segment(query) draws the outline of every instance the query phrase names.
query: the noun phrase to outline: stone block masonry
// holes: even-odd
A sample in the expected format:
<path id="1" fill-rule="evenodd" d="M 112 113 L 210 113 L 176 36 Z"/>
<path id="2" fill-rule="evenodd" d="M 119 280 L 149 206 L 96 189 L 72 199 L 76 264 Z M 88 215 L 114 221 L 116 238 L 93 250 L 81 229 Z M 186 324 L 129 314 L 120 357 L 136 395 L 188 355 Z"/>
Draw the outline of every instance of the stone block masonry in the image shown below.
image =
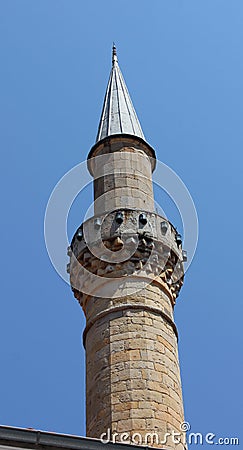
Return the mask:
<path id="1" fill-rule="evenodd" d="M 142 210 L 119 208 L 120 221 L 116 222 L 117 210 L 91 218 L 78 229 L 72 241 L 70 273 L 74 294 L 83 308 L 86 318 L 86 328 L 84 332 L 84 343 L 86 351 L 86 413 L 87 435 L 98 438 L 109 429 L 111 433 L 158 433 L 162 440 L 165 433 L 181 432 L 180 426 L 184 419 L 182 395 L 177 346 L 177 332 L 172 312 L 183 281 L 183 262 L 181 245 L 176 240 L 177 232 L 169 222 L 154 212 L 143 211 L 147 221 L 141 225 L 140 221 Z M 135 248 L 128 260 L 120 253 L 121 261 L 117 264 L 116 259 L 119 252 L 126 252 L 126 242 L 129 241 L 128 250 L 132 239 L 135 243 Z M 106 261 L 104 251 L 107 250 L 110 260 Z M 175 445 L 168 442 L 167 448 L 175 448 Z M 104 296 L 104 285 L 109 296 Z"/>

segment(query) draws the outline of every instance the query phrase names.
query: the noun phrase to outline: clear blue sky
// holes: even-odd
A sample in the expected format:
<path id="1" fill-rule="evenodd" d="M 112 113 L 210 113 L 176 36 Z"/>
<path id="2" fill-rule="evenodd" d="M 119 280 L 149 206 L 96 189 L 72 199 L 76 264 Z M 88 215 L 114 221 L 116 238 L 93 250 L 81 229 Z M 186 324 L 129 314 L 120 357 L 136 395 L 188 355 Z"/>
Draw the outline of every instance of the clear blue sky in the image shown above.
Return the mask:
<path id="1" fill-rule="evenodd" d="M 158 158 L 176 171 L 190 190 L 198 211 L 200 230 L 199 243 L 195 259 L 188 273 L 176 307 L 176 321 L 180 335 L 180 354 L 186 418 L 195 432 L 213 432 L 219 437 L 241 436 L 243 449 L 242 422 L 242 260 L 242 189 L 243 137 L 242 130 L 243 96 L 243 0 L 142 0 L 93 1 L 69 0 L 0 0 L 0 90 L 1 194 L 1 242 L 2 264 L 0 334 L 1 349 L 0 424 L 85 435 L 84 353 L 81 342 L 84 320 L 82 311 L 73 297 L 70 289 L 55 272 L 46 253 L 43 234 L 44 212 L 50 193 L 61 176 L 85 158 L 94 142 L 110 67 L 112 40 L 117 44 L 120 64 L 148 142 L 156 149 Z M 82 220 L 92 189 L 88 188 L 85 196 L 75 202 L 70 215 L 69 230 L 70 236 Z"/>

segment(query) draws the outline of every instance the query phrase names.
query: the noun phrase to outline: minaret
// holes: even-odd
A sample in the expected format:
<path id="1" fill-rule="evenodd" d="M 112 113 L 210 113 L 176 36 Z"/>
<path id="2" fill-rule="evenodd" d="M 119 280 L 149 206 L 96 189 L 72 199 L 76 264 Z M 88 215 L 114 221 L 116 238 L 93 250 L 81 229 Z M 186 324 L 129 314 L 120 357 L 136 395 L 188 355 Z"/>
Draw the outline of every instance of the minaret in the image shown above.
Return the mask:
<path id="1" fill-rule="evenodd" d="M 119 441 L 122 433 L 145 437 L 146 433 L 157 433 L 159 441 L 153 436 L 154 446 L 171 449 L 183 449 L 187 447 L 172 437 L 173 433 L 181 433 L 181 425 L 184 420 L 180 373 L 177 344 L 178 335 L 173 316 L 174 305 L 183 282 L 183 254 L 181 237 L 171 223 L 155 211 L 152 181 L 152 174 L 156 164 L 156 157 L 153 149 L 146 141 L 118 64 L 115 45 L 113 47 L 112 68 L 107 88 L 96 141 L 88 156 L 88 168 L 94 179 L 94 216 L 83 223 L 75 233 L 69 251 L 70 259 L 70 276 L 72 289 L 84 312 L 86 319 L 86 327 L 83 334 L 83 340 L 86 352 L 86 414 L 87 436 L 98 438 L 105 433 Z"/>

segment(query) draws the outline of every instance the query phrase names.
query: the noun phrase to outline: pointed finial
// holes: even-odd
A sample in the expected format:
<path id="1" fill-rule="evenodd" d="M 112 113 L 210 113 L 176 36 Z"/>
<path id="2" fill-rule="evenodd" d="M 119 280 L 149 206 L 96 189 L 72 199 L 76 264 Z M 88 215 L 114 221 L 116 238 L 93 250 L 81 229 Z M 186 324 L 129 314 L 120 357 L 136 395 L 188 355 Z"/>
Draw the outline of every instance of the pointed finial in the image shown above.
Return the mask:
<path id="1" fill-rule="evenodd" d="M 116 47 L 114 42 L 113 41 L 112 56 L 112 63 L 113 65 L 118 62 L 117 55 Z"/>

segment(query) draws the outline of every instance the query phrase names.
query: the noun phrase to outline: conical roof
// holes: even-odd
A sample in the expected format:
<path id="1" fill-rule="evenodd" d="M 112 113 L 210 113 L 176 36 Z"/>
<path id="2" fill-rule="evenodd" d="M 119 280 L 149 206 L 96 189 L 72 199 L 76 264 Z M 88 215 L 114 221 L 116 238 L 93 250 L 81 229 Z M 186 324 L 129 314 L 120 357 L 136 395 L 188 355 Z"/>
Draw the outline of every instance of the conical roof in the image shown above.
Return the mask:
<path id="1" fill-rule="evenodd" d="M 96 140 L 97 142 L 108 136 L 118 134 L 127 134 L 137 136 L 145 140 L 143 132 L 134 108 L 122 74 L 118 64 L 116 49 L 115 45 L 113 45 L 112 60 L 112 67 L 106 91 L 103 107 Z"/>

